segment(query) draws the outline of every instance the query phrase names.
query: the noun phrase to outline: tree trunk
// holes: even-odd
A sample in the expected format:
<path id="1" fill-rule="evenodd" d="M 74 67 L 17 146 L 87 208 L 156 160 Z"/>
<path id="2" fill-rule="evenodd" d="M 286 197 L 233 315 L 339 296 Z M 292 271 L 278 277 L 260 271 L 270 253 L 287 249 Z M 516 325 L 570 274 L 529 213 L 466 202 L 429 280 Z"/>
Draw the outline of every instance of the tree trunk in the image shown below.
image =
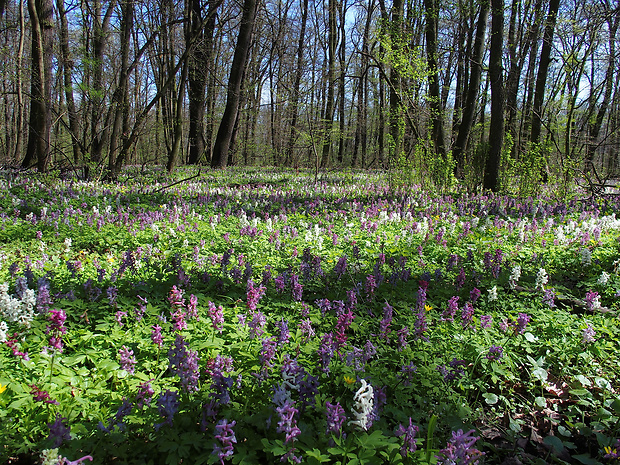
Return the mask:
<path id="1" fill-rule="evenodd" d="M 530 140 L 533 144 L 537 144 L 540 138 L 542 123 L 542 115 L 544 98 L 551 52 L 555 27 L 560 0 L 551 0 L 549 6 L 549 10 L 545 25 L 543 37 L 543 44 L 540 57 L 532 110 L 532 120 Z"/>
<path id="2" fill-rule="evenodd" d="M 400 95 L 402 79 L 396 66 L 391 66 L 390 72 L 389 115 L 389 122 L 391 141 L 391 148 L 388 161 L 389 166 L 399 160 L 403 148 L 403 140 L 401 132 L 402 120 L 402 111 Z M 391 18 L 390 31 L 392 46 L 396 57 L 400 58 L 399 53 L 401 47 L 403 26 L 403 17 L 404 5 L 402 0 L 393 0 L 391 11 Z"/>
<path id="3" fill-rule="evenodd" d="M 426 23 L 425 32 L 427 59 L 429 75 L 428 80 L 428 91 L 430 99 L 431 118 L 430 128 L 436 155 L 446 158 L 445 144 L 443 108 L 440 93 L 440 86 L 437 53 L 437 40 L 439 13 L 439 4 L 437 0 L 424 0 Z"/>
<path id="4" fill-rule="evenodd" d="M 19 1 L 19 15 L 20 31 L 16 62 L 16 92 L 17 96 L 16 125 L 15 123 L 16 133 L 14 156 L 15 160 L 21 160 L 23 147 L 24 126 L 23 122 L 24 114 L 24 108 L 22 82 L 22 70 L 23 56 L 25 37 L 25 23 L 23 2 Z"/>
<path id="5" fill-rule="evenodd" d="M 64 87 L 68 118 L 69 122 L 68 126 L 72 143 L 73 156 L 73 160 L 75 164 L 79 163 L 83 158 L 83 148 L 81 145 L 79 137 L 79 126 L 74 97 L 72 80 L 74 64 L 71 55 L 69 44 L 69 33 L 67 19 L 64 4 L 64 0 L 57 0 L 56 3 L 60 26 L 59 36 L 60 42 Z"/>
<path id="6" fill-rule="evenodd" d="M 27 167 L 36 159 L 38 172 L 46 172 L 50 157 L 51 109 L 51 94 L 52 80 L 51 75 L 53 36 L 53 2 L 49 0 L 28 0 L 28 7 L 31 20 L 32 34 L 32 47 L 31 94 L 31 104 L 29 124 L 29 134 L 27 151 L 22 166 Z"/>
<path id="7" fill-rule="evenodd" d="M 294 81 L 291 98 L 291 105 L 290 130 L 286 153 L 285 165 L 290 165 L 293 160 L 293 151 L 296 138 L 297 122 L 299 110 L 298 110 L 301 80 L 303 73 L 305 36 L 308 13 L 308 0 L 301 0 L 300 6 L 301 8 L 301 22 L 299 40 L 297 46 L 297 62 Z"/>
<path id="8" fill-rule="evenodd" d="M 482 0 L 476 29 L 476 35 L 471 58 L 471 66 L 470 77 L 467 89 L 465 104 L 462 114 L 462 118 L 459 128 L 458 134 L 453 149 L 453 153 L 456 164 L 457 176 L 461 177 L 464 169 L 465 153 L 474 119 L 481 78 L 483 52 L 490 4 L 488 0 Z"/>
<path id="9" fill-rule="evenodd" d="M 496 192 L 499 188 L 499 172 L 504 139 L 504 108 L 505 98 L 502 61 L 503 49 L 504 5 L 504 0 L 491 0 L 492 17 L 489 68 L 489 74 L 491 90 L 491 117 L 489 135 L 489 152 L 486 161 L 483 188 Z"/>
<path id="10" fill-rule="evenodd" d="M 252 34 L 256 18 L 258 8 L 259 0 L 244 0 L 243 9 L 238 39 L 235 49 L 228 85 L 226 106 L 221 120 L 216 139 L 211 164 L 212 168 L 223 168 L 227 166 L 228 162 L 230 145 L 237 116 L 239 110 L 239 106 L 242 83 L 247 62 L 251 41 Z"/>
<path id="11" fill-rule="evenodd" d="M 328 13 L 328 66 L 326 83 L 327 89 L 324 116 L 323 114 L 324 127 L 322 154 L 320 164 L 321 169 L 328 167 L 331 152 L 332 140 L 332 134 L 334 111 L 334 95 L 335 65 L 337 38 L 336 0 L 329 0 Z"/>
<path id="12" fill-rule="evenodd" d="M 188 24 L 185 29 L 185 39 L 187 47 L 191 37 L 198 37 L 198 42 L 193 53 L 188 59 L 188 96 L 189 130 L 188 136 L 189 146 L 188 164 L 196 164 L 205 151 L 204 130 L 205 97 L 207 74 L 207 61 L 205 57 L 207 45 L 205 41 L 206 37 L 202 28 L 202 10 L 200 0 L 187 0 L 186 10 L 189 14 Z"/>

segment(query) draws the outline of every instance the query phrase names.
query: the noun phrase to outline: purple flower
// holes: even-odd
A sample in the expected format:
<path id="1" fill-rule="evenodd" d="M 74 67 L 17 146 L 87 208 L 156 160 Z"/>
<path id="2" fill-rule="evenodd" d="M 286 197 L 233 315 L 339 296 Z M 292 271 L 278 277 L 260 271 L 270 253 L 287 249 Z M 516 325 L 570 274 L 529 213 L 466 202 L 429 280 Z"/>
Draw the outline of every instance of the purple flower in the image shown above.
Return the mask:
<path id="1" fill-rule="evenodd" d="M 550 308 L 552 308 L 556 307 L 555 302 L 555 294 L 553 290 L 549 288 L 547 290 L 546 288 L 542 299 L 545 304 Z"/>
<path id="2" fill-rule="evenodd" d="M 472 304 L 476 304 L 475 303 L 481 295 L 481 291 L 477 288 L 474 287 L 470 292 L 470 299 Z"/>
<path id="3" fill-rule="evenodd" d="M 367 299 L 370 300 L 372 299 L 377 288 L 376 280 L 374 275 L 368 275 L 366 279 L 365 288 Z"/>
<path id="4" fill-rule="evenodd" d="M 343 408 L 338 401 L 336 404 L 331 404 L 330 402 L 326 402 L 326 409 L 327 427 L 326 434 L 335 434 L 339 436 L 342 432 L 342 427 L 346 418 L 345 412 Z"/>
<path id="5" fill-rule="evenodd" d="M 412 424 L 412 420 L 410 416 L 409 420 L 409 424 L 406 428 L 400 423 L 395 433 L 397 437 L 403 437 L 403 445 L 400 450 L 401 455 L 403 458 L 407 457 L 408 453 L 414 453 L 417 448 L 415 437 L 419 430 L 418 426 Z"/>
<path id="6" fill-rule="evenodd" d="M 445 365 L 441 365 L 437 366 L 437 370 L 441 373 L 445 382 L 453 381 L 461 378 L 465 373 L 462 367 L 466 365 L 465 361 L 454 358 L 450 363 L 449 361 L 449 368 Z"/>
<path id="7" fill-rule="evenodd" d="M 299 278 L 294 273 L 291 278 L 291 282 L 292 296 L 294 301 L 300 302 L 302 301 L 303 291 L 303 285 L 299 283 Z"/>
<path id="8" fill-rule="evenodd" d="M 482 315 L 480 318 L 480 323 L 481 329 L 485 329 L 491 327 L 492 323 L 492 316 L 490 315 Z"/>
<path id="9" fill-rule="evenodd" d="M 36 298 L 37 300 L 36 306 L 39 313 L 46 313 L 49 309 L 52 303 L 53 303 L 50 294 L 49 282 L 46 281 L 44 277 L 39 280 L 39 284 Z"/>
<path id="10" fill-rule="evenodd" d="M 598 308 L 600 308 L 600 297 L 597 291 L 588 291 L 585 296 L 584 301 L 586 305 L 586 309 L 591 312 L 592 311 Z"/>
<path id="11" fill-rule="evenodd" d="M 246 293 L 247 301 L 247 305 L 250 310 L 255 311 L 258 303 L 263 296 L 264 296 L 266 291 L 266 287 L 262 285 L 257 286 L 259 287 L 254 287 L 254 282 L 251 280 L 247 280 L 247 289 Z"/>
<path id="12" fill-rule="evenodd" d="M 583 329 L 582 336 L 582 341 L 584 344 L 591 343 L 596 341 L 595 337 L 596 333 L 594 329 L 590 323 L 587 323 L 587 327 Z"/>
<path id="13" fill-rule="evenodd" d="M 42 402 L 55 405 L 59 405 L 58 401 L 52 399 L 47 391 L 41 389 L 34 384 L 30 385 L 31 389 L 30 394 L 32 395 L 35 402 Z"/>
<path id="14" fill-rule="evenodd" d="M 486 356 L 487 359 L 496 361 L 500 360 L 503 356 L 503 348 L 500 346 L 496 345 L 492 345 L 489 349 L 489 350 Z"/>
<path id="15" fill-rule="evenodd" d="M 463 267 L 461 267 L 460 270 L 459 274 L 455 280 L 455 287 L 457 291 L 461 289 L 464 285 L 466 280 L 466 276 L 465 271 Z"/>
<path id="16" fill-rule="evenodd" d="M 234 446 L 237 442 L 237 440 L 233 428 L 236 424 L 235 420 L 228 422 L 225 418 L 219 421 L 215 427 L 215 438 L 219 443 L 214 443 L 213 454 L 217 455 L 222 465 L 224 465 L 224 459 L 231 457 L 234 453 Z"/>
<path id="17" fill-rule="evenodd" d="M 152 342 L 160 347 L 162 346 L 163 342 L 163 338 L 161 333 L 162 329 L 161 326 L 157 325 L 153 325 L 152 328 L 151 336 Z"/>
<path id="18" fill-rule="evenodd" d="M 324 334 L 321 343 L 317 352 L 320 358 L 322 371 L 326 373 L 330 372 L 329 365 L 334 355 L 335 351 L 335 348 L 332 331 Z"/>
<path id="19" fill-rule="evenodd" d="M 212 322 L 212 326 L 214 330 L 221 333 L 223 329 L 224 317 L 223 312 L 223 308 L 221 305 L 217 307 L 210 300 L 208 303 L 208 310 L 207 308 L 208 315 Z"/>
<path id="20" fill-rule="evenodd" d="M 403 380 L 403 385 L 407 386 L 411 385 L 415 374 L 417 373 L 417 368 L 412 362 L 408 365 L 402 365 L 400 373 L 396 376 Z"/>
<path id="21" fill-rule="evenodd" d="M 121 369 L 125 370 L 128 374 L 133 375 L 135 371 L 135 366 L 137 363 L 136 359 L 135 359 L 133 350 L 129 350 L 124 344 L 119 352 L 120 359 Z"/>
<path id="22" fill-rule="evenodd" d="M 48 323 L 46 329 L 46 334 L 51 334 L 49 339 L 50 347 L 61 353 L 63 350 L 63 345 L 62 336 L 67 331 L 64 325 L 66 318 L 64 310 L 53 309 L 48 312 Z"/>
<path id="23" fill-rule="evenodd" d="M 315 332 L 313 328 L 312 327 L 312 323 L 310 319 L 306 319 L 301 321 L 298 325 L 302 333 L 302 336 L 305 343 L 315 336 Z"/>
<path id="24" fill-rule="evenodd" d="M 253 338 L 259 336 L 261 336 L 264 332 L 264 327 L 266 324 L 266 317 L 261 311 L 255 311 L 251 313 L 252 319 L 248 325 L 251 329 L 250 334 Z"/>
<path id="25" fill-rule="evenodd" d="M 466 302 L 466 303 L 462 310 L 461 317 L 461 323 L 464 329 L 471 326 L 473 322 L 474 308 L 471 302 Z"/>
<path id="26" fill-rule="evenodd" d="M 136 396 L 136 405 L 140 410 L 144 406 L 149 406 L 151 401 L 154 391 L 151 385 L 151 380 L 143 382 L 139 385 L 138 392 Z"/>
<path id="27" fill-rule="evenodd" d="M 390 332 L 389 327 L 391 325 L 393 318 L 393 307 L 389 305 L 387 300 L 383 309 L 384 313 L 383 314 L 383 318 L 380 322 L 379 327 L 380 333 L 380 337 L 387 340 L 389 332 Z"/>
<path id="28" fill-rule="evenodd" d="M 158 409 L 159 413 L 164 417 L 165 421 L 154 425 L 155 430 L 158 430 L 165 424 L 172 426 L 173 422 L 173 418 L 177 411 L 179 406 L 178 395 L 176 391 L 167 390 L 165 393 L 161 393 L 157 401 Z"/>
<path id="29" fill-rule="evenodd" d="M 522 334 L 525 332 L 526 327 L 531 319 L 532 318 L 528 315 L 524 313 L 519 313 L 515 324 L 515 330 L 517 333 Z"/>
<path id="30" fill-rule="evenodd" d="M 262 339 L 262 346 L 260 354 L 260 360 L 264 367 L 271 366 L 271 361 L 274 357 L 276 352 L 277 345 L 277 341 L 274 336 L 270 338 L 266 337 Z"/>
<path id="31" fill-rule="evenodd" d="M 115 307 L 116 307 L 116 301 L 118 297 L 118 291 L 117 287 L 113 286 L 111 286 L 107 288 L 106 293 L 110 306 Z"/>
<path id="32" fill-rule="evenodd" d="M 115 319 L 120 328 L 121 328 L 124 326 L 122 320 L 123 318 L 127 316 L 127 313 L 124 311 L 117 311 L 115 315 Z"/>
<path id="33" fill-rule="evenodd" d="M 290 338 L 290 334 L 287 321 L 286 322 L 283 318 L 277 325 L 279 330 L 278 342 L 278 346 L 284 345 L 288 342 Z"/>
<path id="34" fill-rule="evenodd" d="M 63 417 L 58 412 L 56 415 L 55 421 L 47 424 L 50 432 L 48 439 L 51 439 L 53 443 L 53 447 L 56 448 L 60 447 L 65 441 L 71 441 L 70 431 L 70 427 L 66 426 L 62 423 L 68 419 Z"/>
<path id="35" fill-rule="evenodd" d="M 407 326 L 403 326 L 402 328 L 397 331 L 397 336 L 399 347 L 399 351 L 400 351 L 404 350 L 407 346 L 407 338 L 409 335 L 409 331 Z"/>
<path id="36" fill-rule="evenodd" d="M 459 296 L 454 296 L 449 299 L 447 308 L 442 314 L 441 319 L 444 321 L 453 321 L 457 311 L 458 307 Z"/>
<path id="37" fill-rule="evenodd" d="M 339 280 L 346 271 L 347 265 L 347 257 L 348 256 L 344 255 L 339 258 L 339 259 L 337 263 L 334 268 L 334 271 L 338 278 Z"/>
<path id="38" fill-rule="evenodd" d="M 174 347 L 170 349 L 168 354 L 169 360 L 169 367 L 172 373 L 177 374 L 180 378 L 182 387 L 188 392 L 193 392 L 198 390 L 199 371 L 198 362 L 199 361 L 198 352 L 188 349 L 186 342 L 181 335 L 177 335 Z"/>
<path id="39" fill-rule="evenodd" d="M 477 464 L 484 453 L 473 447 L 475 443 L 479 438 L 470 436 L 474 433 L 474 429 L 464 434 L 460 429 L 456 432 L 452 432 L 452 437 L 447 444 L 446 448 L 442 449 L 436 457 L 438 465 L 460 465 Z"/>
<path id="40" fill-rule="evenodd" d="M 194 318 L 197 321 L 199 321 L 199 316 L 197 310 L 198 303 L 198 299 L 195 295 L 191 294 L 187 306 L 187 313 L 190 318 Z"/>
<path id="41" fill-rule="evenodd" d="M 283 405 L 275 407 L 279 417 L 278 428 L 275 430 L 279 433 L 285 433 L 285 444 L 294 442 L 301 433 L 300 429 L 297 426 L 297 422 L 295 417 L 299 410 L 294 407 L 295 402 L 287 398 Z"/>

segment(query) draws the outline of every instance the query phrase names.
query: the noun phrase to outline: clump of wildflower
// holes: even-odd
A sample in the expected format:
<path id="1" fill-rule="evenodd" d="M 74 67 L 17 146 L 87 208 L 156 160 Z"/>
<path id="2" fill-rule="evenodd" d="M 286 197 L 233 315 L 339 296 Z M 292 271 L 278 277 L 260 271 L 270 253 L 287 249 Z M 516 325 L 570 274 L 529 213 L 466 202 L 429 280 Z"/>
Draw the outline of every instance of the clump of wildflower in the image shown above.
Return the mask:
<path id="1" fill-rule="evenodd" d="M 588 291 L 586 294 L 584 301 L 586 305 L 586 309 L 589 311 L 593 311 L 597 309 L 601 308 L 600 297 L 597 291 Z"/>
<path id="2" fill-rule="evenodd" d="M 553 308 L 556 307 L 555 302 L 555 292 L 551 289 L 549 288 L 545 290 L 542 300 L 549 308 Z"/>
<path id="3" fill-rule="evenodd" d="M 133 350 L 131 350 L 124 345 L 123 345 L 119 353 L 121 369 L 125 370 L 128 374 L 133 375 L 135 371 L 135 366 L 137 363 Z"/>
<path id="4" fill-rule="evenodd" d="M 472 304 L 476 304 L 475 303 L 481 295 L 481 291 L 477 288 L 474 287 L 470 292 L 470 299 Z"/>
<path id="5" fill-rule="evenodd" d="M 457 311 L 458 307 L 459 296 L 453 296 L 448 300 L 448 304 L 446 310 L 442 313 L 441 318 L 442 321 L 453 321 Z"/>
<path id="6" fill-rule="evenodd" d="M 520 334 L 524 333 L 527 326 L 531 319 L 532 318 L 528 315 L 520 312 L 518 315 L 515 325 L 515 329 L 516 333 Z"/>
<path id="7" fill-rule="evenodd" d="M 56 448 L 60 447 L 65 441 L 71 441 L 70 428 L 63 423 L 68 419 L 61 416 L 59 412 L 56 415 L 55 421 L 47 424 L 50 432 L 48 439 L 52 439 L 53 447 Z"/>
<path id="8" fill-rule="evenodd" d="M 463 360 L 459 360 L 455 358 L 447 365 L 441 365 L 437 366 L 437 370 L 441 373 L 445 382 L 453 381 L 461 378 L 464 376 L 465 372 L 463 368 L 467 363 Z"/>
<path id="9" fill-rule="evenodd" d="M 371 418 L 374 404 L 374 391 L 372 385 L 368 384 L 365 379 L 361 379 L 362 386 L 358 390 L 354 396 L 354 402 L 355 402 L 352 413 L 354 419 L 348 422 L 349 425 L 353 425 L 365 431 L 370 427 L 372 422 Z"/>
<path id="10" fill-rule="evenodd" d="M 402 328 L 397 331 L 398 349 L 400 351 L 404 350 L 407 346 L 408 345 L 407 340 L 407 338 L 410 334 L 407 326 L 403 326 Z"/>
<path id="11" fill-rule="evenodd" d="M 344 409 L 338 401 L 336 404 L 331 404 L 330 402 L 326 402 L 326 409 L 327 427 L 326 434 L 334 434 L 338 436 L 342 435 L 342 427 L 346 417 Z"/>
<path id="12" fill-rule="evenodd" d="M 66 320 L 66 314 L 63 310 L 53 309 L 48 312 L 48 322 L 45 333 L 50 335 L 49 343 L 51 348 L 62 353 L 63 347 L 62 335 L 66 333 L 66 328 L 64 324 Z"/>
<path id="13" fill-rule="evenodd" d="M 467 328 L 471 326 L 473 323 L 474 308 L 471 302 L 466 302 L 466 303 L 462 310 L 461 315 L 461 324 L 463 328 Z"/>
<path id="14" fill-rule="evenodd" d="M 209 301 L 208 303 L 208 307 L 207 311 L 208 315 L 211 320 L 213 329 L 221 333 L 223 329 L 224 317 L 223 312 L 223 308 L 220 304 L 217 308 L 213 302 Z"/>
<path id="15" fill-rule="evenodd" d="M 581 262 L 583 266 L 590 266 L 592 262 L 592 252 L 588 249 L 587 248 L 583 248 L 580 253 L 581 255 Z"/>
<path id="16" fill-rule="evenodd" d="M 305 343 L 315 336 L 315 332 L 312 326 L 312 321 L 308 318 L 306 319 L 301 321 L 298 325 L 298 326 L 302 333 L 302 336 Z"/>
<path id="17" fill-rule="evenodd" d="M 491 327 L 492 323 L 492 316 L 490 315 L 482 315 L 480 318 L 480 325 L 481 329 L 485 329 Z"/>
<path id="18" fill-rule="evenodd" d="M 177 335 L 174 346 L 170 349 L 168 354 L 169 358 L 169 367 L 172 373 L 177 374 L 180 378 L 182 387 L 188 392 L 192 392 L 197 391 L 198 387 L 199 373 L 198 360 L 199 362 L 198 352 L 188 348 L 186 343 L 181 335 Z"/>
<path id="19" fill-rule="evenodd" d="M 391 324 L 393 317 L 393 307 L 389 305 L 387 300 L 383 309 L 383 318 L 380 322 L 379 326 L 380 334 L 380 338 L 388 340 L 388 335 L 390 331 L 389 327 Z"/>
<path id="20" fill-rule="evenodd" d="M 3 343 L 7 341 L 7 337 L 8 327 L 7 323 L 3 321 L 0 321 L 0 343 Z"/>
<path id="21" fill-rule="evenodd" d="M 548 283 L 548 276 L 546 271 L 544 268 L 540 268 L 536 275 L 535 288 L 538 289 L 544 290 L 544 286 Z"/>
<path id="22" fill-rule="evenodd" d="M 415 437 L 419 431 L 419 427 L 412 424 L 412 420 L 409 416 L 409 424 L 406 428 L 400 423 L 398 427 L 395 432 L 395 436 L 403 438 L 403 444 L 400 449 L 400 453 L 403 458 L 406 458 L 409 453 L 414 453 L 417 448 Z"/>
<path id="23" fill-rule="evenodd" d="M 373 297 L 377 288 L 377 284 L 375 278 L 375 276 L 371 274 L 367 276 L 365 284 L 365 289 L 367 297 L 368 300 L 372 300 Z"/>
<path id="24" fill-rule="evenodd" d="M 464 285 L 466 280 L 466 276 L 465 271 L 463 267 L 462 268 L 461 266 L 460 271 L 455 280 L 455 287 L 457 291 L 461 289 Z"/>
<path id="25" fill-rule="evenodd" d="M 493 287 L 487 290 L 488 294 L 488 300 L 489 302 L 496 301 L 498 298 L 497 290 L 497 286 L 493 286 Z"/>
<path id="26" fill-rule="evenodd" d="M 36 296 L 36 306 L 39 313 L 43 314 L 47 312 L 53 302 L 50 295 L 50 289 L 49 282 L 44 278 L 39 279 L 37 295 Z"/>
<path id="27" fill-rule="evenodd" d="M 257 286 L 259 287 L 254 287 L 254 283 L 252 280 L 248 280 L 247 285 L 246 295 L 247 299 L 247 305 L 250 310 L 255 311 L 258 303 L 263 296 L 264 296 L 266 291 L 266 287 L 262 285 Z"/>
<path id="28" fill-rule="evenodd" d="M 151 401 L 153 394 L 154 396 L 154 391 L 151 385 L 151 380 L 144 382 L 140 384 L 138 388 L 138 392 L 136 396 L 136 405 L 139 410 L 145 406 L 149 406 Z"/>
<path id="29" fill-rule="evenodd" d="M 161 331 L 162 331 L 162 327 L 158 325 L 153 325 L 152 328 L 151 334 L 151 338 L 153 343 L 160 347 L 163 345 L 163 339 Z"/>
<path id="30" fill-rule="evenodd" d="M 608 283 L 610 278 L 610 274 L 604 271 L 603 270 L 600 276 L 597 281 L 597 284 L 601 286 L 607 286 Z"/>
<path id="31" fill-rule="evenodd" d="M 266 316 L 260 311 L 258 310 L 251 313 L 252 318 L 248 325 L 250 328 L 250 336 L 255 337 L 261 336 L 264 332 L 264 327 L 266 324 Z"/>
<path id="32" fill-rule="evenodd" d="M 519 279 L 521 275 L 521 266 L 519 265 L 515 265 L 512 269 L 509 278 L 509 282 L 510 288 L 514 290 Z"/>
<path id="33" fill-rule="evenodd" d="M 596 341 L 595 337 L 596 333 L 596 332 L 590 323 L 588 322 L 582 332 L 582 342 L 585 344 L 592 343 Z"/>
<path id="34" fill-rule="evenodd" d="M 127 312 L 123 311 L 117 311 L 115 315 L 115 319 L 120 328 L 121 328 L 124 326 L 123 322 L 123 318 L 127 316 Z"/>
<path id="35" fill-rule="evenodd" d="M 489 350 L 486 356 L 487 359 L 496 361 L 500 360 L 503 356 L 503 348 L 500 346 L 496 345 L 492 345 L 489 349 Z"/>
<path id="36" fill-rule="evenodd" d="M 604 448 L 605 454 L 603 458 L 608 459 L 620 459 L 620 439 L 618 439 L 613 447 L 609 446 L 605 446 Z"/>
<path id="37" fill-rule="evenodd" d="M 439 455 L 436 456 L 438 465 L 457 465 L 478 464 L 480 458 L 485 454 L 472 446 L 480 437 L 472 437 L 474 430 L 464 433 L 460 429 L 456 432 L 452 432 L 452 437 L 445 448 L 439 451 Z"/>
<path id="38" fill-rule="evenodd" d="M 229 422 L 225 419 L 221 419 L 215 427 L 215 439 L 220 443 L 214 443 L 213 454 L 218 456 L 220 464 L 224 465 L 224 459 L 231 457 L 234 453 L 234 446 L 237 442 L 237 440 L 233 429 L 236 424 L 236 421 Z"/>
<path id="39" fill-rule="evenodd" d="M 178 395 L 179 394 L 175 391 L 168 390 L 160 395 L 157 401 L 158 409 L 159 413 L 164 417 L 164 422 L 160 423 L 154 425 L 155 431 L 159 430 L 165 423 L 172 427 L 173 422 L 173 418 L 177 411 L 179 406 Z"/>
<path id="40" fill-rule="evenodd" d="M 55 405 L 59 405 L 59 402 L 51 398 L 48 392 L 39 388 L 39 387 L 34 384 L 30 385 L 31 389 L 30 394 L 32 395 L 35 402 L 41 402 Z"/>

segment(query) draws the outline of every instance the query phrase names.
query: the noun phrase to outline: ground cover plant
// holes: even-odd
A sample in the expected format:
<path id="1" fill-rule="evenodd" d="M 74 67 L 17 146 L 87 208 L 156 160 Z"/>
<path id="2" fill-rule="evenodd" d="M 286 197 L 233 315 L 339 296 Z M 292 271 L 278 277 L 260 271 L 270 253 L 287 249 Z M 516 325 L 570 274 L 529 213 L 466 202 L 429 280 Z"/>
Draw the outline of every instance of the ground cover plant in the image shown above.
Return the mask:
<path id="1" fill-rule="evenodd" d="M 435 195 L 415 188 L 393 189 L 382 173 L 353 172 L 315 177 L 312 173 L 272 170 L 232 169 L 204 174 L 181 170 L 175 180 L 155 169 L 144 173 L 128 170 L 117 185 L 6 173 L 1 181 L 0 223 L 0 463 L 310 463 L 356 464 L 409 463 L 612 463 L 620 456 L 618 324 L 620 222 L 618 197 L 557 199 L 544 195 L 523 199 L 497 195 L 467 194 Z"/>

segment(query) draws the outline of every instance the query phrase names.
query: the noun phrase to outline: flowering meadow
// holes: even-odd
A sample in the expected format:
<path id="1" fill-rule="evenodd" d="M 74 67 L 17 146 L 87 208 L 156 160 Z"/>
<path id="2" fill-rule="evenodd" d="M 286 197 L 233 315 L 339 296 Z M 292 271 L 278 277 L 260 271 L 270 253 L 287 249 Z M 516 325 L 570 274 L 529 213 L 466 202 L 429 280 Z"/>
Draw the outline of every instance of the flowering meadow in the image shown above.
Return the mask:
<path id="1" fill-rule="evenodd" d="M 265 169 L 230 169 L 199 174 L 185 168 L 171 177 L 161 170 L 124 171 L 121 182 L 112 184 L 3 172 L 0 181 L 0 353 L 0 463 L 239 464 L 293 463 L 326 464 L 613 463 L 620 457 L 620 366 L 618 317 L 620 284 L 620 197 L 529 198 L 461 193 L 434 195 L 416 188 L 392 188 L 383 173 L 355 172 L 321 174 Z"/>

